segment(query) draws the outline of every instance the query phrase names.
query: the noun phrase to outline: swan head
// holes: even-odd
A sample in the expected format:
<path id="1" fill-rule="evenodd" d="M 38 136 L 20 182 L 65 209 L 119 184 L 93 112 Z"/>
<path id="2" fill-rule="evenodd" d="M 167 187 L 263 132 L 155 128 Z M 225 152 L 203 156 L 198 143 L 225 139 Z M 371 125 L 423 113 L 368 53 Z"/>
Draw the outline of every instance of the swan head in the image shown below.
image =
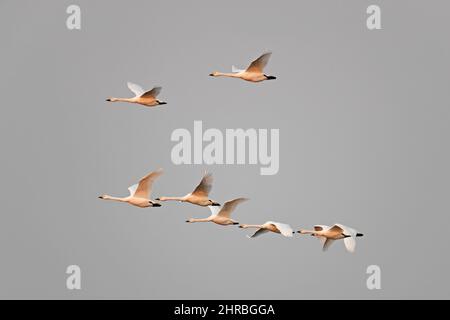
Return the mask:
<path id="1" fill-rule="evenodd" d="M 274 80 L 277 78 L 275 76 L 271 76 L 265 75 L 266 79 L 269 80 Z"/>
<path id="2" fill-rule="evenodd" d="M 192 223 L 193 221 L 192 220 L 194 219 L 191 218 L 185 221 L 187 223 Z"/>
<path id="3" fill-rule="evenodd" d="M 149 200 L 149 204 L 153 207 L 161 207 L 162 205 L 158 203 L 150 201 Z"/>
<path id="4" fill-rule="evenodd" d="M 221 206 L 221 204 L 213 201 L 211 200 L 209 200 L 210 205 L 209 203 L 209 205 L 214 206 Z"/>
<path id="5" fill-rule="evenodd" d="M 101 195 L 97 197 L 100 199 L 107 199 L 110 197 L 107 195 Z"/>
<path id="6" fill-rule="evenodd" d="M 210 72 L 209 76 L 213 76 L 214 78 L 214 76 L 218 76 L 219 72 L 215 71 L 211 73 Z"/>

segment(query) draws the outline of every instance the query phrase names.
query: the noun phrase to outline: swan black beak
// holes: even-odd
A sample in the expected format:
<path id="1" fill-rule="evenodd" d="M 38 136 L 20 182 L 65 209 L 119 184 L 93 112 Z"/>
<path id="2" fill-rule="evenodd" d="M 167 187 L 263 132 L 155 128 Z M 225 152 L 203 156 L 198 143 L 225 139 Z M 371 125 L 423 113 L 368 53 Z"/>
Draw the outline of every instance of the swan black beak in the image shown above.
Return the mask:
<path id="1" fill-rule="evenodd" d="M 362 233 L 358 233 L 357 232 L 356 237 L 361 237 L 364 235 Z"/>
<path id="2" fill-rule="evenodd" d="M 160 201 L 160 198 L 157 198 L 154 200 L 159 201 Z"/>
<path id="3" fill-rule="evenodd" d="M 112 100 L 109 98 L 107 99 L 105 100 L 109 102 Z"/>
<path id="4" fill-rule="evenodd" d="M 214 76 L 214 74 L 212 73 L 210 73 L 209 76 Z"/>
<path id="5" fill-rule="evenodd" d="M 166 102 L 160 102 L 157 104 L 162 105 L 164 105 L 168 103 Z"/>
<path id="6" fill-rule="evenodd" d="M 152 206 L 155 207 L 161 207 L 162 205 L 158 203 L 153 203 Z"/>
<path id="7" fill-rule="evenodd" d="M 273 80 L 278 79 L 274 76 L 266 76 L 267 78 L 267 80 Z"/>

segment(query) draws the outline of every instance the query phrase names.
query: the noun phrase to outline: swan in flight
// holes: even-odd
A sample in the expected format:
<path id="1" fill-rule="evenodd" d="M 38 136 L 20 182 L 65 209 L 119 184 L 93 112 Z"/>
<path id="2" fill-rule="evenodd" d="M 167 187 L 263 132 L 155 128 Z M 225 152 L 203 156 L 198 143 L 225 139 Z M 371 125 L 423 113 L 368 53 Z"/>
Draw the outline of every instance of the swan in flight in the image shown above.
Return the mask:
<path id="1" fill-rule="evenodd" d="M 252 82 L 260 82 L 266 80 L 271 80 L 276 79 L 276 77 L 267 75 L 263 71 L 267 64 L 271 56 L 271 52 L 267 52 L 269 53 L 265 53 L 251 63 L 247 69 L 243 70 L 237 68 L 232 65 L 232 73 L 228 73 L 214 72 L 210 74 L 210 76 L 217 77 L 223 76 L 224 77 L 240 78 L 241 79 Z"/>
<path id="2" fill-rule="evenodd" d="M 186 202 L 197 205 L 202 206 L 220 206 L 220 204 L 210 199 L 209 198 L 209 194 L 212 188 L 212 184 L 213 180 L 212 174 L 206 172 L 199 185 L 195 189 L 194 191 L 184 196 L 180 197 L 164 197 L 156 198 L 157 201 L 175 201 Z"/>
<path id="3" fill-rule="evenodd" d="M 166 102 L 163 102 L 157 99 L 156 98 L 160 92 L 162 88 L 160 87 L 155 87 L 148 91 L 144 91 L 139 85 L 129 82 L 127 84 L 129 89 L 135 94 L 135 97 L 129 98 L 109 98 L 105 101 L 114 102 L 120 101 L 123 102 L 135 103 L 150 107 L 155 106 L 167 104 Z"/>
<path id="4" fill-rule="evenodd" d="M 110 200 L 129 203 L 130 204 L 141 208 L 152 207 L 159 207 L 162 205 L 154 201 L 150 200 L 151 189 L 154 182 L 162 173 L 161 169 L 150 173 L 141 179 L 138 184 L 136 184 L 128 188 L 130 195 L 122 198 L 105 195 L 99 196 L 100 199 L 106 200 Z"/>
<path id="5" fill-rule="evenodd" d="M 344 243 L 347 250 L 348 251 L 353 253 L 355 251 L 356 243 L 356 237 L 361 237 L 364 235 L 356 231 L 356 230 L 341 224 L 335 224 L 331 227 L 324 225 L 315 225 L 313 230 L 301 230 L 297 233 L 306 234 L 310 234 L 318 238 L 321 242 L 323 246 L 323 251 L 326 251 L 332 243 L 336 240 L 344 239 Z"/>
<path id="6" fill-rule="evenodd" d="M 212 222 L 221 225 L 236 225 L 240 223 L 230 218 L 231 213 L 234 211 L 238 204 L 248 200 L 247 198 L 236 198 L 238 199 L 231 200 L 224 203 L 223 207 L 209 206 L 211 211 L 211 215 L 206 218 L 192 218 L 186 221 L 187 223 L 204 222 Z"/>
<path id="7" fill-rule="evenodd" d="M 290 226 L 290 225 L 282 223 L 270 221 L 268 221 L 261 225 L 255 225 L 243 224 L 238 227 L 241 228 L 255 228 L 259 229 L 252 235 L 250 236 L 246 236 L 249 238 L 253 238 L 261 235 L 268 232 L 272 232 L 280 234 L 286 237 L 292 237 L 295 232 L 293 230 Z"/>

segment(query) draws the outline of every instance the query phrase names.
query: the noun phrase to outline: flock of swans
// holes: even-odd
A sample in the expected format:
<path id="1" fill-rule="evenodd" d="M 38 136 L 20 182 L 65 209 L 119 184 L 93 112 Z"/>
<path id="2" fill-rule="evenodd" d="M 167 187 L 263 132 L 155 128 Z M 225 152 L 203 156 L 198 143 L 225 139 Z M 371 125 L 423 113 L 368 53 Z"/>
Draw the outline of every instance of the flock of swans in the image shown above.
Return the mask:
<path id="1" fill-rule="evenodd" d="M 321 225 L 315 225 L 312 230 L 301 229 L 295 232 L 290 225 L 284 223 L 269 221 L 262 224 L 241 224 L 230 217 L 238 205 L 248 200 L 247 198 L 238 198 L 226 201 L 223 205 L 209 198 L 213 180 L 212 174 L 206 173 L 197 187 L 191 192 L 183 196 L 168 196 L 151 199 L 152 186 L 156 179 L 164 173 L 160 169 L 149 173 L 136 184 L 128 188 L 130 194 L 126 197 L 115 197 L 108 195 L 99 196 L 100 199 L 124 202 L 141 208 L 154 207 L 162 207 L 160 202 L 171 201 L 179 201 L 210 208 L 211 214 L 204 218 L 189 218 L 186 223 L 211 222 L 221 226 L 236 225 L 243 229 L 253 228 L 257 229 L 249 238 L 254 238 L 271 231 L 286 237 L 293 237 L 294 233 L 308 234 L 317 238 L 321 241 L 323 251 L 327 250 L 334 241 L 342 239 L 348 252 L 355 252 L 356 238 L 364 235 L 351 228 L 337 223 L 331 226 Z M 231 77 L 253 82 L 258 82 L 276 79 L 276 77 L 264 74 L 264 69 L 269 60 L 271 52 L 262 55 L 254 61 L 244 70 L 232 66 L 232 73 L 212 72 L 209 76 L 218 77 Z M 124 102 L 135 103 L 150 107 L 167 104 L 157 99 L 162 87 L 156 87 L 146 92 L 138 85 L 128 82 L 128 87 L 136 95 L 131 98 L 109 98 L 105 101 L 114 102 Z"/>

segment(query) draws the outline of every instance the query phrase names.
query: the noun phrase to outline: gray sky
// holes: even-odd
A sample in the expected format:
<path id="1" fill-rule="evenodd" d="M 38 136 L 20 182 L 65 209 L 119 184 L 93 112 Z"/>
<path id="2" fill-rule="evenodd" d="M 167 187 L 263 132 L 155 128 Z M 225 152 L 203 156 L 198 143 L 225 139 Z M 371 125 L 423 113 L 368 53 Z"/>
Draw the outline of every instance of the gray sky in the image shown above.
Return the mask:
<path id="1" fill-rule="evenodd" d="M 374 1 L 244 1 L 48 1 L 0 1 L 1 72 L 2 108 L 0 119 L 2 219 L 0 226 L 0 249 L 2 253 L 0 298 L 165 298 L 218 299 L 387 298 L 449 298 L 448 247 L 449 207 L 449 58 L 448 36 L 450 4 L 446 1 L 376 1 L 382 9 L 382 30 L 370 31 L 366 29 L 366 7 Z M 308 237 L 288 239 L 272 234 L 248 241 L 243 230 L 209 224 L 185 224 L 186 218 L 208 216 L 209 209 L 186 204 L 166 203 L 160 208 L 139 209 L 125 204 L 101 201 L 96 196 L 105 193 L 121 196 L 144 174 L 161 166 L 166 172 L 155 185 L 154 196 L 186 194 L 197 184 L 204 170 L 213 171 L 215 183 L 210 197 L 221 202 L 244 195 L 252 200 L 237 208 L 234 218 L 243 223 L 262 223 L 268 219 L 288 223 L 297 228 L 338 222 L 353 226 L 366 235 L 358 241 L 355 255 L 346 252 L 342 243 L 336 243 L 324 254 L 318 240 Z M 280 171 L 275 176 L 261 176 L 257 165 L 175 165 L 170 161 L 171 133 L 178 128 L 193 129 L 194 120 L 202 120 L 205 128 L 259 128 L 280 130 Z M 278 79 L 257 84 L 231 79 L 207 77 L 212 70 L 229 71 L 232 64 L 243 67 L 266 50 L 274 52 L 266 70 Z M 153 109 L 119 103 L 111 104 L 104 101 L 108 96 L 129 96 L 126 81 L 136 82 L 146 88 L 162 85 L 161 99 L 169 104 Z M 66 29 L 66 7 L 74 2 L 82 8 L 82 29 L 74 32 Z M 66 266 L 78 264 L 82 271 L 82 290 L 66 290 Z M 366 289 L 366 267 L 373 264 L 381 266 L 382 290 Z"/>

